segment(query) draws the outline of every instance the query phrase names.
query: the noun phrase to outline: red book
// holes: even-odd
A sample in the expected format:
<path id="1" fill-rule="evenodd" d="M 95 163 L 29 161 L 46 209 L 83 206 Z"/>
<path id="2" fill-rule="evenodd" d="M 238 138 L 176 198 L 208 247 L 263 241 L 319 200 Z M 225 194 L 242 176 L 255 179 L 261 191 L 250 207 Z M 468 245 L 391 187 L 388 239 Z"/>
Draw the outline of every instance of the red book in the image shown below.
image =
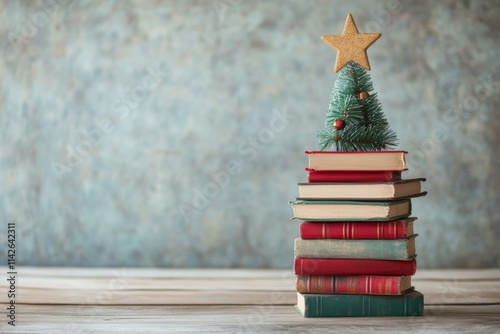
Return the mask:
<path id="1" fill-rule="evenodd" d="M 294 263 L 294 273 L 297 275 L 364 275 L 412 276 L 416 271 L 416 259 L 408 261 L 400 260 L 380 260 L 358 259 L 328 259 L 306 258 L 295 258 Z"/>
<path id="2" fill-rule="evenodd" d="M 416 218 L 409 218 L 400 220 L 384 222 L 304 222 L 300 224 L 300 237 L 303 239 L 379 239 L 385 240 L 404 239 L 414 234 L 413 223 Z"/>
<path id="3" fill-rule="evenodd" d="M 399 295 L 413 290 L 410 276 L 377 276 L 371 275 L 349 276 L 318 276 L 300 275 L 296 277 L 296 290 L 301 293 L 348 294 L 371 294 L 394 295 Z"/>
<path id="4" fill-rule="evenodd" d="M 308 171 L 308 180 L 310 183 L 327 182 L 390 182 L 397 181 L 401 180 L 401 172 L 383 171 L 333 171 L 327 170 L 317 171 L 309 168 L 305 168 L 306 171 Z"/>

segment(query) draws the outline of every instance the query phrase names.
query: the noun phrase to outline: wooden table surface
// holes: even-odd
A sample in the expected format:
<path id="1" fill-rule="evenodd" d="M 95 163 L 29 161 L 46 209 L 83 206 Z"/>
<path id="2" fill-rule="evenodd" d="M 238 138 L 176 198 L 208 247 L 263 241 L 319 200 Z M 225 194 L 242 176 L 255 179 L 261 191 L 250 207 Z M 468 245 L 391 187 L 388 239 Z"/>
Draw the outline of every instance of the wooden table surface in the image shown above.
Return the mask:
<path id="1" fill-rule="evenodd" d="M 6 312 L 8 287 L 5 279 L 0 280 L 0 299 L 2 311 L 0 333 L 122 333 L 126 332 L 139 333 L 191 332 L 195 333 L 276 332 L 340 332 L 345 333 L 366 332 L 383 332 L 434 333 L 438 332 L 461 333 L 500 333 L 500 269 L 468 270 L 429 270 L 419 269 L 413 279 L 413 284 L 425 297 L 425 317 L 334 318 L 303 318 L 295 310 L 296 294 L 294 290 L 294 277 L 292 271 L 232 269 L 134 269 L 126 268 L 106 269 L 25 267 L 18 269 L 16 301 L 16 327 L 7 324 Z"/>

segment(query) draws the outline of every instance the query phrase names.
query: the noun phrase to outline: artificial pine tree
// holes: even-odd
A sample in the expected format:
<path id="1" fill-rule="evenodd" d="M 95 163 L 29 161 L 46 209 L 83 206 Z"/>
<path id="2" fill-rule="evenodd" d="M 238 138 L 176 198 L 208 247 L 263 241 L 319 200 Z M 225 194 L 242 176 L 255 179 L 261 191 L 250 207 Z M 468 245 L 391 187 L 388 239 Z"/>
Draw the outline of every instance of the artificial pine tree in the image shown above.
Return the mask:
<path id="1" fill-rule="evenodd" d="M 375 33 L 359 33 L 351 15 L 349 13 L 342 35 L 322 36 L 322 39 L 338 51 L 334 72 L 340 71 L 339 76 L 333 85 L 332 97 L 326 117 L 325 128 L 318 132 L 318 145 L 320 150 L 325 150 L 330 148 L 340 151 L 365 151 L 388 150 L 397 144 L 396 134 L 391 130 L 375 93 L 372 93 L 373 88 L 370 76 L 366 70 L 370 70 L 366 49 L 382 35 Z"/>

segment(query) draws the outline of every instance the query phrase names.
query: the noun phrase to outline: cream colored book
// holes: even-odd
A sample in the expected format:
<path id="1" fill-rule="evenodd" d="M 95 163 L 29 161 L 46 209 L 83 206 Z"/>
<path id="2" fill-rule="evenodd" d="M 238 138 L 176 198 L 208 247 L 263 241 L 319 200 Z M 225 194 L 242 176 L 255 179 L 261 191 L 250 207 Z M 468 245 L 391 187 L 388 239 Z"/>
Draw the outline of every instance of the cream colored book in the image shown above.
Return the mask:
<path id="1" fill-rule="evenodd" d="M 383 151 L 361 152 L 318 151 L 305 151 L 309 158 L 309 164 L 308 168 L 318 171 L 322 170 L 353 171 L 403 171 L 406 167 L 405 157 L 406 151 Z"/>
<path id="2" fill-rule="evenodd" d="M 385 221 L 398 219 L 408 217 L 411 213 L 411 203 L 410 199 L 394 201 L 328 201 L 324 200 L 320 201 L 299 200 L 291 202 L 294 216 L 292 219 L 298 219 L 310 221 L 338 221 L 342 220 L 357 221 Z"/>
<path id="3" fill-rule="evenodd" d="M 299 183 L 299 199 L 329 199 L 333 200 L 342 199 L 353 199 L 357 200 L 370 199 L 389 200 L 417 196 L 422 195 L 421 186 L 421 182 L 425 181 L 425 178 L 412 179 L 389 182 L 351 183 Z"/>

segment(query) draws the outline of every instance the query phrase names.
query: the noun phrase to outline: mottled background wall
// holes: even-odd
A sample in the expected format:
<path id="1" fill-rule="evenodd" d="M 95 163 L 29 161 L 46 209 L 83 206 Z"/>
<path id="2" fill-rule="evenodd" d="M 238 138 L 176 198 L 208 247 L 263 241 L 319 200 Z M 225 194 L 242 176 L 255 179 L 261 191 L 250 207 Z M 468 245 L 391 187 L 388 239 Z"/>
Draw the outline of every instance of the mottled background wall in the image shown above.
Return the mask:
<path id="1" fill-rule="evenodd" d="M 369 49 L 373 82 L 391 126 L 400 135 L 400 148 L 410 150 L 408 177 L 426 176 L 428 196 L 414 201 L 420 267 L 484 267 L 500 265 L 499 176 L 500 11 L 495 1 L 251 1 L 231 0 L 207 1 L 1 1 L 1 59 L 0 186 L 2 222 L 17 221 L 18 262 L 27 265 L 205 267 L 291 267 L 294 239 L 298 234 L 298 222 L 290 222 L 291 210 L 286 202 L 297 195 L 296 183 L 305 180 L 303 150 L 316 148 L 315 133 L 322 127 L 333 83 L 335 52 L 319 39 L 322 34 L 341 34 L 347 12 L 352 12 L 361 32 L 381 32 L 384 36 Z M 0 258 L 6 258 L 6 226 L 1 232 Z"/>

